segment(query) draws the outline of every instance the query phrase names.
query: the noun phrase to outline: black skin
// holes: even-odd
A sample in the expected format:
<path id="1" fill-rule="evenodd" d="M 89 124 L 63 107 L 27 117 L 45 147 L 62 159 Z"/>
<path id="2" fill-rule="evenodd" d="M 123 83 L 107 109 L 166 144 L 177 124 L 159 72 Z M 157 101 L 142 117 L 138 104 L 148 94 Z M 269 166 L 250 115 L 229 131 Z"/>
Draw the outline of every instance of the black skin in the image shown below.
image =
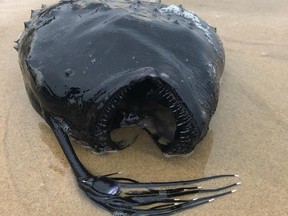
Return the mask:
<path id="1" fill-rule="evenodd" d="M 20 63 L 29 96 L 39 105 L 37 109 L 41 116 L 43 110 L 61 118 L 68 125 L 70 130 L 69 134 L 77 139 L 86 143 L 97 152 L 104 152 L 122 149 L 124 147 L 111 142 L 109 135 L 110 125 L 103 128 L 100 119 L 108 102 L 120 89 L 148 81 L 160 83 L 168 92 L 172 93 L 179 107 L 178 112 L 175 117 L 179 124 L 184 120 L 177 117 L 185 112 L 185 119 L 189 119 L 189 123 L 176 128 L 174 140 L 165 146 L 158 145 L 165 154 L 176 155 L 189 154 L 207 133 L 209 123 L 218 103 L 219 82 L 224 66 L 224 51 L 221 43 L 213 28 L 199 18 L 199 22 L 171 13 L 165 13 L 158 11 L 167 6 L 156 3 L 147 3 L 111 2 L 90 4 L 84 9 L 78 1 L 60 3 L 43 9 L 34 14 L 27 24 L 18 44 L 19 50 Z M 181 131 L 185 131 L 185 128 L 189 128 L 190 137 L 182 137 Z M 162 105 L 168 101 L 161 101 Z M 108 115 L 113 116 L 111 111 Z"/>
<path id="2" fill-rule="evenodd" d="M 213 28 L 197 17 L 189 18 L 185 10 L 180 7 L 184 15 L 178 15 L 170 11 L 162 11 L 166 6 L 159 3 L 116 1 L 105 1 L 83 4 L 84 1 L 66 1 L 32 12 L 31 20 L 25 24 L 25 29 L 15 47 L 19 53 L 20 65 L 29 99 L 34 108 L 47 122 L 56 136 L 63 151 L 73 170 L 79 185 L 92 200 L 115 215 L 167 215 L 206 203 L 212 199 L 232 192 L 227 189 L 238 183 L 215 189 L 201 189 L 193 184 L 218 178 L 235 177 L 235 175 L 222 175 L 187 181 L 171 182 L 141 183 L 131 179 L 112 177 L 113 174 L 102 176 L 94 176 L 86 170 L 77 157 L 70 143 L 69 136 L 72 136 L 88 145 L 98 152 L 118 150 L 128 146 L 124 144 L 111 141 L 110 131 L 123 126 L 140 125 L 149 133 L 163 152 L 169 155 L 180 155 L 190 153 L 206 134 L 210 120 L 217 106 L 220 79 L 224 66 L 224 51 L 221 43 Z M 163 108 L 175 118 L 175 128 L 167 130 L 169 122 L 152 110 Z M 215 191 L 215 194 L 196 200 L 174 199 L 185 195 Z M 165 145 L 157 141 L 162 137 L 168 141 Z M 147 129 L 153 125 L 154 133 Z M 151 125 L 146 127 L 147 118 Z"/>

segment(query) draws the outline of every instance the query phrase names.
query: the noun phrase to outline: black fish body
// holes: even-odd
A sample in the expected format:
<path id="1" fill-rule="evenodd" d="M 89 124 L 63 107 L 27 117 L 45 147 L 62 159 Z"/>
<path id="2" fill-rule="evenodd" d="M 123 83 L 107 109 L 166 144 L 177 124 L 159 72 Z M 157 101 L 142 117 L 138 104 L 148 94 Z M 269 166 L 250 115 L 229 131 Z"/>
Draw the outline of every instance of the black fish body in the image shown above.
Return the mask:
<path id="1" fill-rule="evenodd" d="M 124 140 L 116 141 L 111 138 L 111 132 L 121 127 L 140 126 L 149 133 L 163 152 L 168 155 L 189 154 L 207 133 L 210 120 L 216 109 L 218 98 L 220 78 L 224 67 L 224 50 L 215 30 L 193 13 L 188 12 L 180 6 L 168 6 L 160 4 L 137 1 L 112 1 L 74 0 L 66 1 L 32 12 L 30 21 L 25 23 L 25 29 L 16 45 L 19 55 L 19 60 L 27 93 L 34 108 L 50 125 L 59 141 L 79 181 L 84 176 L 90 176 L 74 156 L 69 144 L 68 135 L 72 136 L 84 144 L 99 152 L 119 150 L 126 147 L 131 143 Z"/>
<path id="2" fill-rule="evenodd" d="M 118 126 L 111 126 L 111 119 L 121 99 L 117 99 L 112 109 L 103 116 L 112 97 L 120 93 L 120 89 L 146 82 L 149 89 L 154 86 L 148 82 L 158 82 L 158 90 L 163 87 L 172 94 L 170 99 L 175 98 L 171 103 L 162 94 L 152 96 L 160 98 L 162 105 L 171 107 L 176 100 L 182 113 L 177 113 L 171 108 L 174 113 L 177 123 L 174 139 L 166 145 L 157 144 L 167 154 L 186 154 L 192 151 L 196 145 L 207 133 L 209 123 L 217 105 L 219 86 L 219 80 L 223 70 L 224 62 L 224 53 L 222 45 L 213 28 L 192 13 L 187 12 L 180 7 L 172 6 L 168 7 L 162 4 L 138 2 L 134 3 L 107 1 L 102 3 L 93 1 L 89 3 L 82 1 L 62 1 L 64 2 L 43 9 L 33 14 L 23 33 L 19 42 L 19 55 L 27 92 L 37 111 L 42 115 L 43 111 L 51 113 L 60 118 L 62 123 L 72 136 L 94 148 L 97 152 L 102 152 L 121 149 L 122 145 L 112 142 L 109 134 L 111 130 Z M 184 115 L 180 121 L 179 115 Z"/>

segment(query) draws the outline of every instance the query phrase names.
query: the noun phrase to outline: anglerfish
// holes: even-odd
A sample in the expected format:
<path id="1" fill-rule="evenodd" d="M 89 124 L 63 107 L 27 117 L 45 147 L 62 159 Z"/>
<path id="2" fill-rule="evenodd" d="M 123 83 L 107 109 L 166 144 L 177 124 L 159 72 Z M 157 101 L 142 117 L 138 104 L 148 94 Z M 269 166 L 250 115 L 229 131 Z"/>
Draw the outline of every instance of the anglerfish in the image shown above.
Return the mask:
<path id="1" fill-rule="evenodd" d="M 236 183 L 213 189 L 202 189 L 194 183 L 222 178 L 233 177 L 237 175 L 219 175 L 193 180 L 170 182 L 153 182 L 143 183 L 127 178 L 116 177 L 112 174 L 96 176 L 88 172 L 76 155 L 70 142 L 71 137 L 99 153 L 121 150 L 132 144 L 136 139 L 116 138 L 111 134 L 124 128 L 139 127 L 147 132 L 166 156 L 190 154 L 207 133 L 210 120 L 216 109 L 218 99 L 220 78 L 224 68 L 224 49 L 215 29 L 192 12 L 188 12 L 181 6 L 169 6 L 156 2 L 121 0 L 63 0 L 56 4 L 32 11 L 31 19 L 25 23 L 25 28 L 15 47 L 19 54 L 19 60 L 27 93 L 34 109 L 42 116 L 53 131 L 63 151 L 73 170 L 80 188 L 96 203 L 115 215 L 167 215 L 212 201 L 215 198 L 236 191 L 228 189 L 240 183 Z M 187 199 L 182 196 L 207 192 L 215 194 L 197 199 Z"/>

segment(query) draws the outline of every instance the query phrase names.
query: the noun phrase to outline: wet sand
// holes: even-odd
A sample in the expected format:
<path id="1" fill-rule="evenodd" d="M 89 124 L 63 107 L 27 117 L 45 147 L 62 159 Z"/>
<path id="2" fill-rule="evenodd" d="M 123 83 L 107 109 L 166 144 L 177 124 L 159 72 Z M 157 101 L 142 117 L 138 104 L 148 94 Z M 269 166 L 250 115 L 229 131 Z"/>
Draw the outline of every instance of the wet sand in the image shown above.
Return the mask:
<path id="1" fill-rule="evenodd" d="M 102 156 L 93 154 L 88 150 L 74 143 L 77 153 L 85 165 L 96 175 L 121 171 L 123 176 L 145 181 L 182 180 L 224 173 L 240 174 L 242 183 L 238 188 L 237 193 L 217 199 L 215 202 L 182 212 L 178 216 L 199 215 L 240 215 L 288 215 L 288 150 L 287 146 L 288 138 L 288 38 L 288 5 L 286 0 L 265 1 L 255 0 L 234 1 L 230 0 L 212 1 L 168 0 L 163 3 L 183 4 L 187 8 L 194 11 L 211 25 L 217 27 L 218 33 L 224 44 L 226 52 L 226 65 L 223 77 L 218 108 L 212 120 L 209 133 L 191 156 L 183 158 L 165 158 L 147 135 L 143 133 L 132 146 L 118 153 Z M 92 203 L 78 188 L 71 170 L 51 130 L 32 108 L 26 95 L 21 74 L 17 60 L 17 53 L 13 48 L 13 42 L 23 29 L 23 22 L 29 18 L 30 10 L 39 8 L 40 4 L 52 4 L 56 0 L 29 0 L 25 1 L 15 0 L 0 0 L 0 161 L 0 215 L 86 215 L 110 215 Z"/>

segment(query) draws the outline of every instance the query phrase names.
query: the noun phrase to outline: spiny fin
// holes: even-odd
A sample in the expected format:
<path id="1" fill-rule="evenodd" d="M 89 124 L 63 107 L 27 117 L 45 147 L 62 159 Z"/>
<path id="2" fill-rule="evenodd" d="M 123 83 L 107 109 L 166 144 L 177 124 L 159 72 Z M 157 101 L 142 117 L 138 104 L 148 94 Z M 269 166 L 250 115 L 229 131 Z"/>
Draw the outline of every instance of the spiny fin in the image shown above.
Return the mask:
<path id="1" fill-rule="evenodd" d="M 31 21 L 28 21 L 24 22 L 24 24 L 25 28 L 29 27 L 31 23 Z"/>
<path id="2" fill-rule="evenodd" d="M 29 18 L 31 18 L 37 14 L 38 14 L 39 10 L 31 10 L 31 17 Z"/>
<path id="3" fill-rule="evenodd" d="M 19 46 L 17 42 L 13 47 L 17 52 L 19 50 Z"/>
<path id="4" fill-rule="evenodd" d="M 180 4 L 177 6 L 182 10 L 184 10 L 183 6 L 184 5 Z"/>
<path id="5" fill-rule="evenodd" d="M 41 7 L 41 9 L 44 9 L 48 6 L 43 4 L 42 4 Z"/>

